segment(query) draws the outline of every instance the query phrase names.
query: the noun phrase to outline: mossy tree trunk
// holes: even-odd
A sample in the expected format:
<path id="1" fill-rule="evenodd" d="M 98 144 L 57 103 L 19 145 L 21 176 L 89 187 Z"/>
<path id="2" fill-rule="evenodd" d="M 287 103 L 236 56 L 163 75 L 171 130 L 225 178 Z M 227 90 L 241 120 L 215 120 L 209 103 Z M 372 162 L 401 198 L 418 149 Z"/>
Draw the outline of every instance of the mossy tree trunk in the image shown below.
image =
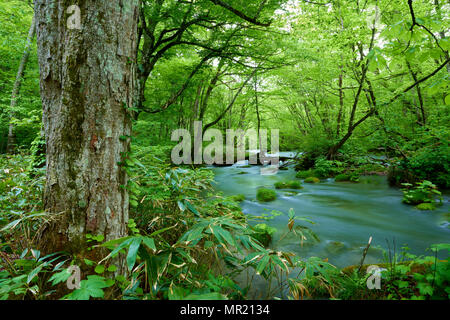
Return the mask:
<path id="1" fill-rule="evenodd" d="M 35 0 L 35 7 L 43 118 L 46 142 L 46 184 L 44 198 L 45 209 L 54 219 L 41 233 L 40 248 L 46 252 L 64 250 L 74 254 L 84 253 L 86 234 L 104 235 L 107 241 L 127 235 L 129 197 L 123 186 L 127 185 L 127 175 L 119 165 L 129 150 L 129 142 L 119 137 L 131 135 L 131 117 L 127 108 L 133 106 L 133 94 L 136 88 L 135 65 L 139 0 L 91 0 L 77 1 L 80 15 L 81 29 L 67 23 L 77 12 L 73 8 L 68 10 L 74 1 L 64 0 Z"/>

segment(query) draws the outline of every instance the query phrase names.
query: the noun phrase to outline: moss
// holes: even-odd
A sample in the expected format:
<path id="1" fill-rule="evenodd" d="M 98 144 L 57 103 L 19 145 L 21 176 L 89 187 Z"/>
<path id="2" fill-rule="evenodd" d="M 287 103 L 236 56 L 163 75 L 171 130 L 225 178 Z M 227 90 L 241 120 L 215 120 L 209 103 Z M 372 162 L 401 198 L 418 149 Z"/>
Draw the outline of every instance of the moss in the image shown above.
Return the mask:
<path id="1" fill-rule="evenodd" d="M 277 229 L 271 227 L 266 224 L 258 224 L 253 227 L 254 231 L 253 236 L 256 239 L 265 247 L 269 245 L 272 240 L 274 234 L 276 233 Z"/>
<path id="2" fill-rule="evenodd" d="M 308 170 L 306 171 L 301 171 L 297 172 L 296 177 L 297 178 L 301 179 L 305 179 L 312 176 L 315 176 L 315 172 L 312 170 Z"/>
<path id="3" fill-rule="evenodd" d="M 247 174 L 249 173 L 247 172 L 242 171 L 238 173 L 238 175 L 242 175 Z"/>
<path id="4" fill-rule="evenodd" d="M 274 190 L 263 188 L 262 188 L 257 191 L 257 200 L 263 202 L 268 202 L 276 200 L 276 193 Z"/>
<path id="5" fill-rule="evenodd" d="M 340 174 L 336 176 L 335 179 L 336 182 L 359 182 L 359 176 L 355 175 L 347 174 Z"/>
<path id="6" fill-rule="evenodd" d="M 307 183 L 320 183 L 320 179 L 319 179 L 315 177 L 309 177 L 305 179 L 304 182 Z"/>
<path id="7" fill-rule="evenodd" d="M 78 206 L 83 209 L 87 207 L 87 203 L 83 200 L 81 200 L 78 202 Z"/>
<path id="8" fill-rule="evenodd" d="M 298 192 L 292 191 L 287 191 L 289 192 L 284 192 L 284 195 L 287 196 L 294 196 L 298 194 Z"/>
<path id="9" fill-rule="evenodd" d="M 295 181 L 291 180 L 292 181 L 279 182 L 275 183 L 275 188 L 278 189 L 301 189 L 302 187 L 299 181 Z"/>
<path id="10" fill-rule="evenodd" d="M 239 195 L 234 195 L 230 197 L 233 201 L 237 202 L 241 202 L 245 200 L 245 196 L 242 194 L 237 194 Z"/>
<path id="11" fill-rule="evenodd" d="M 416 206 L 417 209 L 425 211 L 432 210 L 436 209 L 436 207 L 434 203 L 422 203 Z"/>
<path id="12" fill-rule="evenodd" d="M 286 167 L 285 167 L 279 167 L 280 172 L 281 171 L 286 171 L 290 169 Z"/>
<path id="13" fill-rule="evenodd" d="M 336 176 L 335 179 L 336 182 L 349 181 L 351 176 L 347 174 L 340 174 Z"/>

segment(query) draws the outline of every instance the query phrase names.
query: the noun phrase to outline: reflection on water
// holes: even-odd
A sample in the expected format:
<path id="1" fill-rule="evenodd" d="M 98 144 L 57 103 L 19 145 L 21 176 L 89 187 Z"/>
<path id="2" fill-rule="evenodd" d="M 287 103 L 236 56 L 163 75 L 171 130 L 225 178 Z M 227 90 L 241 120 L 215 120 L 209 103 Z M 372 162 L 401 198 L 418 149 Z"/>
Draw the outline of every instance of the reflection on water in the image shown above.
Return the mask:
<path id="1" fill-rule="evenodd" d="M 261 204 L 256 201 L 256 190 L 260 187 L 274 188 L 274 182 L 295 179 L 295 171 L 291 168 L 272 176 L 259 175 L 260 167 L 255 166 L 248 168 L 235 166 L 229 167 L 214 168 L 216 187 L 226 195 L 244 194 L 247 199 L 240 204 L 245 214 L 259 215 L 276 209 L 285 213 L 292 207 L 298 216 L 307 217 L 317 223 L 310 228 L 321 238 L 319 243 L 300 245 L 298 239 L 286 237 L 279 241 L 280 236 L 287 231 L 288 215 L 278 216 L 267 224 L 277 228 L 279 232 L 275 235 L 272 247 L 281 250 L 291 251 L 302 257 L 316 256 L 329 259 L 330 263 L 342 267 L 359 263 L 363 249 L 366 245 L 370 236 L 374 238 L 366 259 L 366 263 L 382 262 L 382 248 L 387 249 L 386 239 L 391 243 L 395 239 L 398 248 L 407 245 L 414 254 L 426 254 L 426 250 L 431 244 L 448 243 L 450 239 L 450 230 L 445 223 L 444 214 L 449 212 L 449 198 L 445 197 L 444 205 L 433 211 L 420 211 L 413 207 L 402 203 L 402 192 L 396 188 L 389 187 L 385 177 L 373 176 L 361 178 L 361 183 L 335 183 L 332 179 L 328 179 L 319 184 L 303 184 L 304 188 L 296 194 L 287 192 L 292 190 L 276 190 L 278 198 L 273 202 Z"/>

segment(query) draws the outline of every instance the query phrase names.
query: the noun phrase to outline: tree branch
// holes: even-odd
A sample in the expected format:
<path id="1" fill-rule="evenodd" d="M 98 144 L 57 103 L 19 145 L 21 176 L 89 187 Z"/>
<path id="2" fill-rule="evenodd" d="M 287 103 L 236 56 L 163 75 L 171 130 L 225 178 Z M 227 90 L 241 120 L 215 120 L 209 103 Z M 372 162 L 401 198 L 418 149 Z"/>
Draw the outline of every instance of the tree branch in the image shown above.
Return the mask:
<path id="1" fill-rule="evenodd" d="M 242 12 L 234 8 L 230 5 L 220 0 L 209 0 L 213 3 L 226 9 L 234 14 L 239 17 L 245 20 L 246 21 L 256 25 L 263 26 L 265 27 L 270 26 L 271 22 L 265 23 L 260 22 L 255 18 L 250 17 L 245 14 Z M 258 10 L 261 11 L 261 10 L 262 9 Z"/>

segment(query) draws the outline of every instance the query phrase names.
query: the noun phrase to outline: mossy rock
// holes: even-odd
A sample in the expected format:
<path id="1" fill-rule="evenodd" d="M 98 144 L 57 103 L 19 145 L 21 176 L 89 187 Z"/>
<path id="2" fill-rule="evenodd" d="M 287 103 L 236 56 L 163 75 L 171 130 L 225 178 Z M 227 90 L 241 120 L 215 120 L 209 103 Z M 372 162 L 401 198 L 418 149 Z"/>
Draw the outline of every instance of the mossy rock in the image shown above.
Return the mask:
<path id="1" fill-rule="evenodd" d="M 418 205 L 417 204 L 416 208 L 423 211 L 434 210 L 436 209 L 436 207 L 434 203 L 422 203 Z"/>
<path id="2" fill-rule="evenodd" d="M 286 171 L 290 169 L 287 167 L 279 167 L 278 169 L 281 171 Z"/>
<path id="3" fill-rule="evenodd" d="M 296 175 L 296 178 L 303 179 L 305 179 L 312 176 L 315 176 L 315 172 L 312 170 L 309 170 L 305 171 L 298 171 Z"/>
<path id="4" fill-rule="evenodd" d="M 268 202 L 276 200 L 277 196 L 276 197 L 276 193 L 274 190 L 263 188 L 257 190 L 257 200 L 261 202 Z"/>
<path id="5" fill-rule="evenodd" d="M 340 174 L 335 177 L 335 182 L 359 182 L 359 176 L 355 175 L 347 174 Z"/>
<path id="6" fill-rule="evenodd" d="M 250 168 L 253 166 L 251 165 L 242 165 L 244 166 L 239 166 L 239 168 Z"/>
<path id="7" fill-rule="evenodd" d="M 291 181 L 279 182 L 275 183 L 275 188 L 278 189 L 301 189 L 302 187 L 299 181 L 289 180 Z"/>
<path id="8" fill-rule="evenodd" d="M 230 197 L 233 201 L 237 202 L 241 202 L 245 200 L 245 196 L 242 194 L 237 194 L 239 195 L 234 195 Z"/>
<path id="9" fill-rule="evenodd" d="M 249 174 L 247 173 L 249 172 L 247 172 L 242 171 L 236 174 L 240 175 Z"/>
<path id="10" fill-rule="evenodd" d="M 252 236 L 259 241 L 265 248 L 269 245 L 272 240 L 274 234 L 276 233 L 277 229 L 269 226 L 266 224 L 258 224 L 253 227 L 253 228 L 255 232 Z"/>
<path id="11" fill-rule="evenodd" d="M 307 183 L 320 183 L 320 179 L 315 177 L 309 177 L 305 179 L 304 182 Z"/>
<path id="12" fill-rule="evenodd" d="M 345 249 L 345 244 L 339 241 L 330 241 L 327 245 L 326 247 L 326 251 L 330 252 L 328 253 L 336 254 L 340 252 Z"/>
<path id="13" fill-rule="evenodd" d="M 288 191 L 283 193 L 285 194 L 283 195 L 288 196 L 294 196 L 298 194 L 298 192 L 294 191 Z"/>
<path id="14" fill-rule="evenodd" d="M 350 181 L 351 176 L 347 174 L 340 174 L 335 177 L 335 181 L 338 182 Z"/>

